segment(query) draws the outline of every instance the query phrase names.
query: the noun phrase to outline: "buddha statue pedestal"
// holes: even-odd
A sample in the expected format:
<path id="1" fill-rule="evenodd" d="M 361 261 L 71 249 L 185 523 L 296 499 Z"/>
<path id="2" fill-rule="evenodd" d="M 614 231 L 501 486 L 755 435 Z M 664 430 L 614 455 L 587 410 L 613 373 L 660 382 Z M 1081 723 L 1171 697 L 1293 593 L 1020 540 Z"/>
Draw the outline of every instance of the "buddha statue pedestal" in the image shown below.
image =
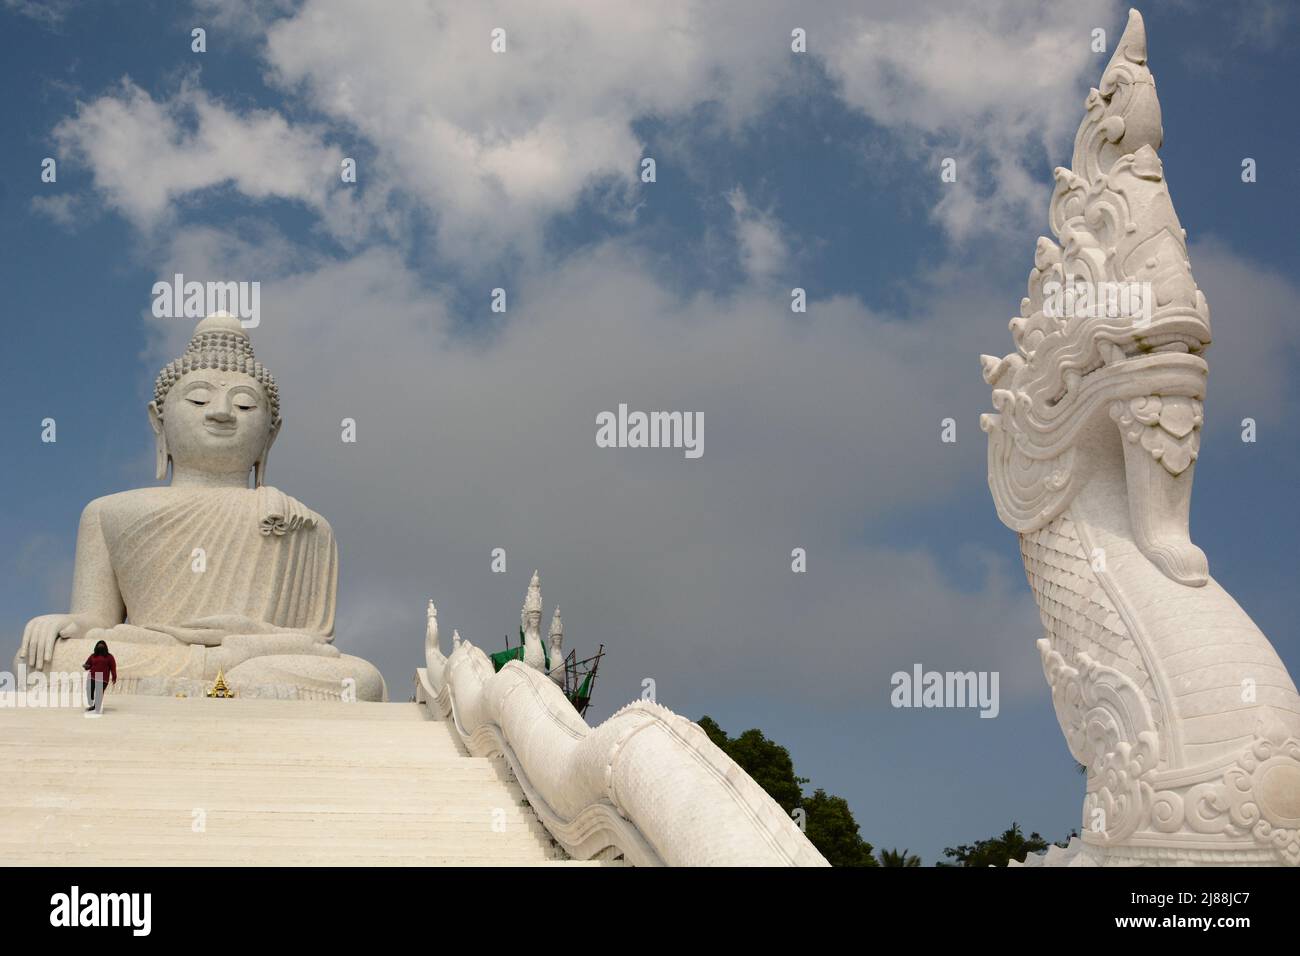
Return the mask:
<path id="1" fill-rule="evenodd" d="M 382 677 L 373 664 L 339 652 L 332 644 L 337 583 L 337 546 L 327 521 L 295 499 L 264 483 L 268 453 L 281 425 L 278 390 L 269 372 L 254 357 L 250 340 L 236 318 L 217 314 L 200 322 L 185 354 L 160 372 L 148 413 L 157 440 L 157 478 L 171 477 L 170 485 L 137 489 L 94 500 L 83 511 L 78 533 L 71 612 L 38 617 L 27 624 L 16 663 L 51 673 L 78 673 L 97 642 L 103 639 L 116 659 L 121 691 L 168 695 L 205 693 L 220 671 L 238 696 L 382 701 L 388 698 Z"/>

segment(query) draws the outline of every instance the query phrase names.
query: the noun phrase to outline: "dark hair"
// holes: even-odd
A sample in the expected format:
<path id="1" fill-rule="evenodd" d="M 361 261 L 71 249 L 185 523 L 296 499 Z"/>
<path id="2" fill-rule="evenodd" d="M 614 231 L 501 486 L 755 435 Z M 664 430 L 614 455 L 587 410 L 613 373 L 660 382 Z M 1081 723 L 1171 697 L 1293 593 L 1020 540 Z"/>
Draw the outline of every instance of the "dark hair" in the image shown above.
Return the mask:
<path id="1" fill-rule="evenodd" d="M 93 654 L 96 655 L 109 655 L 109 650 L 105 640 L 99 640 L 95 646 Z"/>

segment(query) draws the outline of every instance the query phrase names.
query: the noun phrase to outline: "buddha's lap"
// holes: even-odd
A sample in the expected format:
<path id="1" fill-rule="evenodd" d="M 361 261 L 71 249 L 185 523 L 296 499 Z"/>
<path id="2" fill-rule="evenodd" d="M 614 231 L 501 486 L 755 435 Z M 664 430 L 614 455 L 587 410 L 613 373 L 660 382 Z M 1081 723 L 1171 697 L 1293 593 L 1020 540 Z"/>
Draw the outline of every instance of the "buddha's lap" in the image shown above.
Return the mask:
<path id="1" fill-rule="evenodd" d="M 378 669 L 363 659 L 349 655 L 329 657 L 290 655 L 268 655 L 249 659 L 231 669 L 226 675 L 228 681 L 237 691 L 241 686 L 260 687 L 292 686 L 325 696 L 362 701 L 387 701 L 386 685 Z"/>
<path id="2" fill-rule="evenodd" d="M 186 644 L 170 638 L 168 643 L 154 640 L 115 639 L 108 646 L 115 659 L 119 680 L 182 678 L 212 680 L 222 670 L 231 686 L 283 685 L 308 688 L 321 693 L 348 697 L 351 690 L 358 700 L 386 700 L 386 687 L 378 669 L 362 658 L 342 654 L 331 645 L 315 641 L 308 635 L 252 635 L 243 637 L 243 648 Z M 98 640 L 113 636 L 110 632 L 92 632 L 87 638 L 57 640 L 51 662 L 43 669 L 48 673 L 81 674 L 84 661 L 90 656 Z M 275 653 L 286 645 L 296 643 L 299 638 L 310 653 Z M 269 652 L 249 656 L 254 644 Z"/>

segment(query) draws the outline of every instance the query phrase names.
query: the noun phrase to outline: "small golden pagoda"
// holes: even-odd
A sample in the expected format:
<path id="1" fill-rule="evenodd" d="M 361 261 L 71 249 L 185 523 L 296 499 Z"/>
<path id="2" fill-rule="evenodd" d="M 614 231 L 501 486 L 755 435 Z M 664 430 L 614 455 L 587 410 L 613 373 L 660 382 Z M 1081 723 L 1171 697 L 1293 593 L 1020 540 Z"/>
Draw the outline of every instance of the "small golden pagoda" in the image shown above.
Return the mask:
<path id="1" fill-rule="evenodd" d="M 235 698 L 236 694 L 225 682 L 223 670 L 219 670 L 215 681 L 211 689 L 206 692 L 206 696 L 210 698 Z"/>

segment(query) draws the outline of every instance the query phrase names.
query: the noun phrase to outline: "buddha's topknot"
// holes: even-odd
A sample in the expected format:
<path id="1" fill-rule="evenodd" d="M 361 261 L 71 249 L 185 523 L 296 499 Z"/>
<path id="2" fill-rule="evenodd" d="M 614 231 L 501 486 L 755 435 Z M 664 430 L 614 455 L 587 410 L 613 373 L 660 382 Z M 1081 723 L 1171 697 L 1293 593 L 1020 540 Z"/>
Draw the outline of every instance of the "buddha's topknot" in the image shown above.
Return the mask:
<path id="1" fill-rule="evenodd" d="M 280 420 L 278 389 L 271 373 L 255 357 L 250 339 L 237 318 L 218 312 L 200 321 L 183 355 L 162 368 L 155 382 L 154 399 L 160 415 L 167 395 L 173 385 L 186 373 L 198 369 L 241 372 L 253 378 L 263 386 L 268 398 L 273 424 Z"/>

